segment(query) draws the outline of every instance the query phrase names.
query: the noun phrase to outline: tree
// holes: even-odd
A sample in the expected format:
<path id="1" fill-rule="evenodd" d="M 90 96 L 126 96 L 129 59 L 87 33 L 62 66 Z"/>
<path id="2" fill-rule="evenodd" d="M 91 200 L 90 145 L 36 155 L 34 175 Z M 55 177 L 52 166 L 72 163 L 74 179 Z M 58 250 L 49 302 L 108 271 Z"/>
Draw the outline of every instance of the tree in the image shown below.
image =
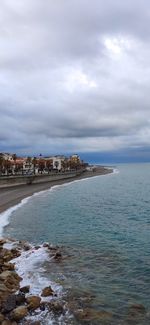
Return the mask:
<path id="1" fill-rule="evenodd" d="M 0 155 L 0 174 L 2 174 L 4 167 L 4 159 L 2 155 Z"/>
<path id="2" fill-rule="evenodd" d="M 11 166 L 11 162 L 7 159 L 8 160 L 4 160 L 4 168 L 6 171 L 7 175 L 10 175 L 8 174 L 12 172 Z"/>
<path id="3" fill-rule="evenodd" d="M 46 161 L 46 166 L 48 170 L 48 174 L 49 172 L 49 171 L 53 169 L 53 161 L 54 160 L 50 159 Z"/>
<path id="4" fill-rule="evenodd" d="M 37 164 L 37 160 L 35 156 L 32 160 L 32 163 L 34 167 L 34 175 L 35 173 L 35 168 Z"/>
<path id="5" fill-rule="evenodd" d="M 42 159 L 40 159 L 38 164 L 39 170 L 41 173 L 41 175 L 45 167 L 45 161 Z"/>

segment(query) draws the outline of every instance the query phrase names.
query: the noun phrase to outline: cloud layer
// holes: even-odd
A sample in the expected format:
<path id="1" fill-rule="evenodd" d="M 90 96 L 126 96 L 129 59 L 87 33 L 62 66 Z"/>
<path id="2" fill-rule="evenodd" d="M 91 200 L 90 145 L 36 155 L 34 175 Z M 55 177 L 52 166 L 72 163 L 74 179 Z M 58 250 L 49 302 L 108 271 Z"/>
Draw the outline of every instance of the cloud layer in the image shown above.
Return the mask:
<path id="1" fill-rule="evenodd" d="M 150 35 L 149 31 L 150 13 L 148 0 L 127 0 L 123 2 L 119 0 L 92 1 L 82 0 L 1 0 L 0 23 L 0 115 L 1 119 L 0 136 L 0 151 L 14 151 L 18 153 L 41 153 L 111 151 L 141 148 L 150 147 L 150 61 Z"/>

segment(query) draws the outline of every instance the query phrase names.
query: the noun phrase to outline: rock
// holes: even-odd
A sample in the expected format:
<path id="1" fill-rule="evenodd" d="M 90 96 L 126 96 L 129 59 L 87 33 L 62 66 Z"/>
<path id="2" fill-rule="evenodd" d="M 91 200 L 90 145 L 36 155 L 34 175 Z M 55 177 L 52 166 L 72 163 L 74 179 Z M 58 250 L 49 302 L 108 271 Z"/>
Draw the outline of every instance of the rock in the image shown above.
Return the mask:
<path id="1" fill-rule="evenodd" d="M 54 259 L 57 260 L 61 260 L 62 258 L 62 254 L 60 252 L 56 252 L 55 256 L 54 254 Z"/>
<path id="2" fill-rule="evenodd" d="M 1 323 L 4 319 L 5 318 L 3 314 L 1 312 L 0 315 L 0 325 Z"/>
<path id="3" fill-rule="evenodd" d="M 25 294 L 23 292 L 19 292 L 16 296 L 16 304 L 19 305 L 20 305 L 26 302 Z"/>
<path id="4" fill-rule="evenodd" d="M 41 311 L 45 311 L 46 305 L 45 307 L 45 302 L 42 302 L 40 305 L 40 309 Z"/>
<path id="5" fill-rule="evenodd" d="M 45 243 L 47 242 L 43 243 L 43 247 L 48 248 L 50 247 L 49 243 Z"/>
<path id="6" fill-rule="evenodd" d="M 41 246 L 40 245 L 36 245 L 34 248 L 36 249 L 34 250 L 37 250 L 41 248 Z"/>
<path id="7" fill-rule="evenodd" d="M 135 318 L 141 316 L 146 313 L 146 311 L 145 307 L 141 304 L 134 304 L 130 306 L 129 309 L 128 316 L 132 318 Z"/>
<path id="8" fill-rule="evenodd" d="M 16 308 L 11 312 L 10 316 L 12 320 L 18 321 L 22 319 L 26 316 L 27 316 L 28 312 L 28 310 L 26 306 L 20 306 Z"/>
<path id="9" fill-rule="evenodd" d="M 3 249 L 1 253 L 1 256 L 5 262 L 9 262 L 13 257 L 12 253 L 10 253 L 12 252 L 7 249 Z"/>
<path id="10" fill-rule="evenodd" d="M 0 283 L 0 294 L 6 291 L 8 291 L 8 288 L 4 285 L 6 284 Z"/>
<path id="11" fill-rule="evenodd" d="M 2 268 L 3 271 L 8 270 L 12 271 L 13 270 L 15 269 L 15 265 L 12 263 L 4 262 Z"/>
<path id="12" fill-rule="evenodd" d="M 57 246 L 53 246 L 52 244 L 50 245 L 49 245 L 48 249 L 54 251 L 56 251 L 60 248 Z"/>
<path id="13" fill-rule="evenodd" d="M 6 284 L 1 283 L 0 286 L 0 303 L 3 303 L 7 298 L 10 294 L 11 292 L 12 291 L 8 289 L 5 285 Z"/>
<path id="14" fill-rule="evenodd" d="M 86 308 L 84 309 L 79 309 L 74 312 L 74 314 L 77 320 L 78 320 L 91 323 L 91 322 L 95 321 L 100 323 L 103 322 L 109 321 L 109 323 L 112 317 L 112 314 L 110 312 L 104 311 L 95 311 L 94 309 L 90 308 Z"/>
<path id="15" fill-rule="evenodd" d="M 12 248 L 11 251 L 11 255 L 12 253 L 13 258 L 19 257 L 21 255 L 20 251 L 16 248 Z"/>
<path id="16" fill-rule="evenodd" d="M 2 245 L 6 243 L 8 241 L 2 238 L 0 240 L 0 245 Z"/>
<path id="17" fill-rule="evenodd" d="M 42 296 L 43 297 L 47 297 L 53 295 L 54 293 L 54 292 L 50 286 L 49 287 L 45 287 L 42 291 L 41 297 Z"/>
<path id="18" fill-rule="evenodd" d="M 12 322 L 9 320 L 4 320 L 2 323 L 2 325 L 12 325 Z"/>
<path id="19" fill-rule="evenodd" d="M 19 284 L 22 279 L 15 271 L 10 271 L 6 270 L 8 271 L 3 271 L 0 275 L 0 280 L 3 281 L 6 287 L 11 290 L 17 291 L 19 288 Z"/>
<path id="20" fill-rule="evenodd" d="M 3 313 L 7 313 L 11 311 L 16 308 L 16 297 L 13 293 L 12 295 L 9 295 L 4 303 L 3 302 L 2 309 Z"/>
<path id="21" fill-rule="evenodd" d="M 51 310 L 54 314 L 59 315 L 63 314 L 64 313 L 64 309 L 62 304 L 56 301 L 52 301 L 50 302 L 46 302 L 45 305 L 50 312 Z"/>
<path id="22" fill-rule="evenodd" d="M 4 320 L 2 323 L 2 325 L 16 325 L 18 324 L 14 321 L 11 321 L 7 319 L 8 320 Z"/>
<path id="23" fill-rule="evenodd" d="M 26 243 L 24 243 L 23 248 L 26 252 L 27 251 L 33 248 L 32 247 L 30 244 Z"/>
<path id="24" fill-rule="evenodd" d="M 30 296 L 26 298 L 26 302 L 28 303 L 28 308 L 32 310 L 34 310 L 40 307 L 41 298 L 37 296 Z"/>
<path id="25" fill-rule="evenodd" d="M 25 322 L 24 325 L 40 325 L 42 324 L 38 321 L 33 321 L 29 320 Z"/>
<path id="26" fill-rule="evenodd" d="M 22 287 L 21 286 L 20 291 L 24 293 L 29 293 L 30 289 L 30 285 Z"/>

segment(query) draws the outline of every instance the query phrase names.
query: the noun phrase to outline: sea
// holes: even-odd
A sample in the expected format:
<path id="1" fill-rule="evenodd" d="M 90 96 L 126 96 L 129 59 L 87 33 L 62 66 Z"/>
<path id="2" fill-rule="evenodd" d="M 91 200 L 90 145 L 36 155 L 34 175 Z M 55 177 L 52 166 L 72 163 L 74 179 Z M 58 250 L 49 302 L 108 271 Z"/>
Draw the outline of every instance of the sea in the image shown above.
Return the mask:
<path id="1" fill-rule="evenodd" d="M 40 313 L 32 316 L 34 320 L 40 320 L 42 324 L 48 325 L 55 324 L 61 324 L 120 325 L 146 325 L 150 324 L 150 164 L 122 164 L 113 166 L 113 173 L 109 174 L 71 182 L 35 194 L 31 197 L 25 199 L 18 205 L 0 214 L 3 236 L 28 241 L 34 245 L 40 245 L 39 249 L 24 253 L 15 265 L 24 277 L 24 284 L 30 282 L 33 294 L 38 294 L 43 287 L 50 284 L 66 307 L 66 314 L 58 317 Z M 46 250 L 42 245 L 44 241 L 60 247 L 63 258 L 61 262 L 55 262 L 48 254 Z"/>

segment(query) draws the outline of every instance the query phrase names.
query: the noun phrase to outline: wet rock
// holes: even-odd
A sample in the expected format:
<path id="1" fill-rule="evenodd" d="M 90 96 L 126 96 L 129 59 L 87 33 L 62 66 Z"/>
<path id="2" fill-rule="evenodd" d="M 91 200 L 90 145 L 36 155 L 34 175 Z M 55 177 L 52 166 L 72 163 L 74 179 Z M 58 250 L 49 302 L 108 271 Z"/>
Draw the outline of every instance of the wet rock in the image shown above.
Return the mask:
<path id="1" fill-rule="evenodd" d="M 54 254 L 54 259 L 58 261 L 60 261 L 62 259 L 62 255 L 61 252 L 56 252 L 55 256 Z"/>
<path id="2" fill-rule="evenodd" d="M 112 318 L 112 314 L 106 311 L 101 311 L 97 312 L 96 310 L 90 308 L 86 308 L 84 309 L 79 309 L 74 312 L 74 314 L 77 320 L 82 321 L 89 322 L 96 321 L 100 323 L 101 322 L 107 322 L 111 320 Z"/>
<path id="3" fill-rule="evenodd" d="M 12 252 L 7 249 L 3 248 L 3 250 L 1 252 L 0 257 L 3 258 L 4 263 L 5 262 L 9 262 L 13 257 L 12 253 L 10 253 Z"/>
<path id="4" fill-rule="evenodd" d="M 20 305 L 26 302 L 25 294 L 23 292 L 19 292 L 16 296 L 16 304 L 19 305 Z"/>
<path id="5" fill-rule="evenodd" d="M 2 238 L 0 240 L 0 245 L 2 245 L 6 243 L 8 241 Z"/>
<path id="6" fill-rule="evenodd" d="M 20 291 L 24 293 L 29 293 L 30 289 L 30 285 L 22 287 L 21 286 Z"/>
<path id="7" fill-rule="evenodd" d="M 7 298 L 10 294 L 12 292 L 4 285 L 6 284 L 1 283 L 0 286 L 0 303 L 2 304 Z"/>
<path id="8" fill-rule="evenodd" d="M 13 321 L 6 319 L 0 324 L 3 325 L 16 325 L 19 324 L 15 322 L 17 321 Z"/>
<path id="9" fill-rule="evenodd" d="M 29 320 L 25 322 L 24 325 L 40 325 L 42 324 L 38 321 L 33 321 Z"/>
<path id="10" fill-rule="evenodd" d="M 41 295 L 42 297 L 46 297 L 50 296 L 54 294 L 54 292 L 50 286 L 49 287 L 45 287 L 43 290 Z"/>
<path id="11" fill-rule="evenodd" d="M 53 246 L 52 244 L 50 245 L 49 245 L 48 249 L 52 251 L 56 251 L 60 248 L 57 246 Z"/>
<path id="12" fill-rule="evenodd" d="M 12 322 L 9 320 L 4 320 L 2 323 L 2 325 L 12 325 Z"/>
<path id="13" fill-rule="evenodd" d="M 2 268 L 3 271 L 8 270 L 12 271 L 13 270 L 15 269 L 15 265 L 12 263 L 4 262 Z"/>
<path id="14" fill-rule="evenodd" d="M 34 248 L 36 249 L 34 250 L 37 250 L 41 248 L 41 246 L 40 245 L 36 245 Z"/>
<path id="15" fill-rule="evenodd" d="M 2 307 L 2 311 L 3 313 L 7 313 L 11 311 L 16 308 L 16 297 L 13 293 L 12 295 L 9 295 L 6 300 L 3 304 Z"/>
<path id="16" fill-rule="evenodd" d="M 28 305 L 28 307 L 30 310 L 34 310 L 40 307 L 41 298 L 37 296 L 30 296 L 26 298 L 26 301 Z"/>
<path id="17" fill-rule="evenodd" d="M 40 309 L 41 311 L 45 311 L 46 305 L 45 307 L 45 302 L 42 302 L 40 305 Z"/>
<path id="18" fill-rule="evenodd" d="M 5 317 L 4 316 L 1 312 L 0 314 L 0 324 L 1 324 Z"/>
<path id="19" fill-rule="evenodd" d="M 0 283 L 0 294 L 6 291 L 8 291 L 8 289 L 5 285 L 4 283 Z"/>
<path id="20" fill-rule="evenodd" d="M 64 313 L 64 308 L 63 306 L 60 302 L 54 301 L 50 302 L 47 302 L 45 305 L 47 309 L 57 315 L 60 315 Z"/>
<path id="21" fill-rule="evenodd" d="M 16 258 L 20 256 L 21 254 L 21 253 L 17 248 L 13 248 L 11 249 L 11 253 L 14 259 L 15 258 Z"/>
<path id="22" fill-rule="evenodd" d="M 26 306 L 20 306 L 16 308 L 12 311 L 10 316 L 12 320 L 18 321 L 22 319 L 26 316 L 27 316 L 28 312 L 28 310 Z"/>
<path id="23" fill-rule="evenodd" d="M 28 251 L 33 248 L 32 247 L 30 244 L 26 243 L 24 243 L 23 248 L 25 251 Z"/>
<path id="24" fill-rule="evenodd" d="M 17 291 L 19 288 L 19 284 L 22 279 L 17 273 L 13 271 L 10 271 L 6 270 L 8 271 L 3 271 L 0 275 L 0 280 L 4 282 L 4 284 L 8 289 Z"/>
<path id="25" fill-rule="evenodd" d="M 134 304 L 129 307 L 128 316 L 130 318 L 134 318 L 139 317 L 145 314 L 146 312 L 146 311 L 145 307 L 141 304 Z"/>
<path id="26" fill-rule="evenodd" d="M 43 243 L 43 247 L 48 248 L 50 247 L 49 243 L 45 243 L 47 242 Z"/>

